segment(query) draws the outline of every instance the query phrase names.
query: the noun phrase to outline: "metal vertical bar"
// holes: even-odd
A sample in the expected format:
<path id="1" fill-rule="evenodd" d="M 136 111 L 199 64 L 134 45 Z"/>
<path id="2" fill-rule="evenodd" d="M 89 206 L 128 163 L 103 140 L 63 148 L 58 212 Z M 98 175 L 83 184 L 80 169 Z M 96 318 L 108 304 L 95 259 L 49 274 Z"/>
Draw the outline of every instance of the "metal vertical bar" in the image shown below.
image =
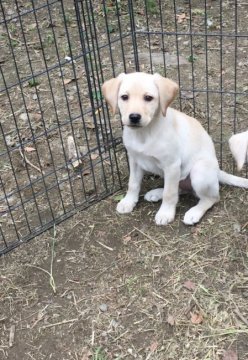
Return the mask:
<path id="1" fill-rule="evenodd" d="M 133 2 L 132 0 L 128 0 L 128 7 L 130 22 L 131 32 L 132 40 L 132 44 L 134 52 L 134 56 L 135 66 L 136 71 L 140 71 L 139 62 L 138 50 L 137 39 L 136 29 L 134 11 L 134 7 Z"/>
<path id="2" fill-rule="evenodd" d="M 206 88 L 206 96 L 207 102 L 206 106 L 207 120 L 207 126 L 208 134 L 210 131 L 210 121 L 209 102 L 209 89 L 208 70 L 208 37 L 207 12 L 207 0 L 205 0 L 204 4 L 205 14 L 205 21 L 204 19 L 205 25 L 205 62 Z"/>
<path id="3" fill-rule="evenodd" d="M 222 5 L 222 0 L 220 0 L 219 10 L 220 12 L 219 16 L 220 30 L 220 86 L 221 94 L 220 92 L 221 104 L 220 113 L 221 117 L 220 128 L 220 165 L 221 169 L 222 167 L 223 156 L 222 151 L 223 131 L 223 28 Z"/>
<path id="4" fill-rule="evenodd" d="M 167 68 L 166 64 L 165 51 L 166 50 L 164 44 L 165 40 L 164 33 L 164 28 L 162 12 L 162 7 L 161 0 L 159 0 L 159 7 L 160 23 L 161 33 L 162 49 L 163 59 L 164 71 L 164 75 L 166 78 L 167 72 Z"/>
<path id="5" fill-rule="evenodd" d="M 193 46 L 192 27 L 192 15 L 191 4 L 191 0 L 189 0 L 189 14 L 190 14 L 189 18 L 190 36 L 190 50 L 191 56 L 190 54 L 191 66 L 192 84 L 193 102 L 193 108 L 194 118 L 196 114 L 195 103 L 195 82 L 194 65 L 194 60 L 195 62 Z"/>
<path id="6" fill-rule="evenodd" d="M 150 34 L 149 23 L 149 19 L 147 5 L 147 1 L 145 0 L 145 9 L 146 25 L 147 30 L 148 44 L 149 53 L 150 65 L 150 71 L 153 72 L 153 64 L 152 60 L 151 45 Z"/>
<path id="7" fill-rule="evenodd" d="M 175 32 L 176 47 L 177 55 L 177 70 L 178 78 L 179 90 L 180 92 L 181 84 L 180 65 L 179 58 L 179 47 L 178 34 L 177 19 L 176 12 L 177 14 L 176 0 L 173 0 L 174 10 L 174 14 Z M 179 96 L 179 100 L 180 110 L 182 110 L 182 103 L 181 96 Z"/>
<path id="8" fill-rule="evenodd" d="M 236 110 L 237 102 L 237 75 L 238 55 L 238 7 L 237 0 L 235 0 L 235 10 L 234 17 L 235 25 L 234 23 L 235 28 L 234 47 L 235 45 L 234 52 L 234 93 L 235 91 L 234 98 L 234 112 L 233 117 L 234 115 L 233 128 L 233 132 L 236 133 L 237 117 L 237 108 Z"/>

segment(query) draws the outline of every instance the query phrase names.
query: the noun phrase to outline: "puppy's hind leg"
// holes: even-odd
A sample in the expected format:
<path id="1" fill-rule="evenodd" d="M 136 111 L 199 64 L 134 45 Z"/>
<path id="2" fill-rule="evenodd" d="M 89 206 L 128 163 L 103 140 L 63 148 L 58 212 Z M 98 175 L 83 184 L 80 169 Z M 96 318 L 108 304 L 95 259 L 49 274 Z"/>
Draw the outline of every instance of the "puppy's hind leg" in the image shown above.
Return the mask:
<path id="1" fill-rule="evenodd" d="M 211 208 L 215 203 L 219 201 L 219 191 L 218 170 L 218 166 L 214 163 L 207 161 L 200 161 L 195 164 L 190 174 L 191 179 L 192 187 L 196 195 L 199 199 L 198 204 L 187 211 L 184 217 L 183 222 L 187 225 L 192 225 L 200 221 L 200 220 L 207 210 Z"/>
<path id="2" fill-rule="evenodd" d="M 158 189 L 154 189 L 147 192 L 144 197 L 145 200 L 151 202 L 156 202 L 162 200 L 163 194 L 163 190 L 165 189 L 161 188 L 156 188 Z"/>

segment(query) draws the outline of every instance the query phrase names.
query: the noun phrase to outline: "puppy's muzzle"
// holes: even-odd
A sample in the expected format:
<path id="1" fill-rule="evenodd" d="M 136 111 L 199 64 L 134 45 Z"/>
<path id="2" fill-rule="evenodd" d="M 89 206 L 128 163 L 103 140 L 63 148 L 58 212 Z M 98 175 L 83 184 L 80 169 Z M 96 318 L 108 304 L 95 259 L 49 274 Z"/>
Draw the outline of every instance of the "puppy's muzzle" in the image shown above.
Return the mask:
<path id="1" fill-rule="evenodd" d="M 131 113 L 129 116 L 130 126 L 134 126 L 132 127 L 138 126 L 140 125 L 141 115 L 138 113 Z"/>

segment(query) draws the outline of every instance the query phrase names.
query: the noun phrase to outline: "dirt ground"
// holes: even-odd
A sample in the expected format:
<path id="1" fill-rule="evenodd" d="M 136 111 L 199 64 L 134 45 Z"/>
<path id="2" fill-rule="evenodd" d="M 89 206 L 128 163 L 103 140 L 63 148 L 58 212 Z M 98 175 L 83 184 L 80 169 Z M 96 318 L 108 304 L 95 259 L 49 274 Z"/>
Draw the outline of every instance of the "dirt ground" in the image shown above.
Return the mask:
<path id="1" fill-rule="evenodd" d="M 125 154 L 122 150 L 117 153 L 119 170 L 124 189 L 82 211 L 8 254 L 0 258 L 0 359 L 21 360 L 31 359 L 98 360 L 124 359 L 165 360 L 248 360 L 248 225 L 247 212 L 248 192 L 243 189 L 221 187 L 221 201 L 205 215 L 200 224 L 189 228 L 182 223 L 183 214 L 197 201 L 190 195 L 181 196 L 175 221 L 169 226 L 159 227 L 154 224 L 154 217 L 159 205 L 143 201 L 145 191 L 161 184 L 161 180 L 149 175 L 145 178 L 140 201 L 132 214 L 121 216 L 115 212 L 117 202 L 124 193 L 129 178 Z M 226 141 L 234 130 L 241 131 L 247 128 L 247 57 L 248 35 L 244 26 L 248 17 L 248 7 L 244 2 L 235 7 L 235 1 L 199 1 L 190 7 L 186 1 L 163 2 L 148 0 L 146 8 L 143 1 L 134 1 L 134 9 L 140 70 L 165 72 L 165 60 L 167 76 L 180 82 L 182 91 L 174 106 L 198 118 L 214 139 L 219 160 L 225 170 L 233 171 L 233 165 Z M 59 195 L 67 211 L 83 202 L 83 198 L 104 190 L 103 171 L 109 185 L 115 178 L 109 167 L 110 152 L 103 156 L 104 171 L 95 164 L 96 185 L 92 185 L 92 174 L 83 169 L 84 189 L 79 188 L 79 175 L 64 169 L 68 156 L 64 152 L 63 144 L 72 130 L 79 150 L 86 141 L 91 160 L 98 161 L 100 152 L 97 146 L 97 131 L 101 132 L 100 146 L 103 146 L 111 125 L 114 137 L 118 138 L 121 133 L 119 118 L 111 118 L 111 124 L 92 124 L 92 114 L 87 111 L 84 120 L 85 134 L 79 118 L 80 109 L 79 100 L 86 111 L 91 106 L 85 81 L 86 68 L 78 60 L 75 67 L 69 62 L 63 65 L 63 76 L 58 76 L 58 69 L 50 71 L 50 79 L 38 77 L 40 84 L 25 83 L 23 87 L 15 86 L 10 92 L 10 98 L 15 108 L 11 110 L 6 92 L 0 93 L 2 135 L 8 134 L 7 142 L 0 138 L 1 180 L 9 194 L 16 189 L 7 154 L 2 153 L 7 146 L 25 199 L 31 196 L 24 186 L 31 179 L 37 192 L 55 183 L 54 169 L 63 186 L 48 191 L 55 216 L 59 216 L 62 209 Z M 44 49 L 39 48 L 34 18 L 28 15 L 23 25 L 31 51 L 34 72 L 44 68 L 43 55 L 51 68 L 59 60 L 53 45 L 57 43 L 61 59 L 68 53 L 63 22 L 67 23 L 74 56 L 81 54 L 73 4 L 69 1 L 63 1 L 66 17 L 61 16 L 61 5 L 51 5 L 52 17 L 43 9 L 39 10 Z M 90 70 L 94 75 L 99 60 L 106 79 L 112 76 L 111 63 L 116 73 L 123 71 L 123 58 L 128 71 L 135 69 L 134 50 L 130 37 L 123 38 L 124 53 L 116 42 L 120 28 L 129 31 L 130 21 L 127 3 L 119 0 L 121 24 L 116 17 L 116 3 L 108 0 L 104 9 L 102 2 L 92 1 L 100 44 L 111 41 L 111 54 L 109 48 L 99 48 L 100 57 Z M 18 32 L 18 22 L 10 22 L 10 39 L 16 55 L 21 78 L 30 75 L 29 59 L 20 55 L 25 52 L 23 36 Z M 0 26 L 1 64 L 10 84 L 16 83 L 11 53 L 4 27 Z M 36 149 L 25 152 L 28 159 L 46 173 L 53 170 L 43 185 L 36 168 L 24 166 L 20 152 L 16 150 L 20 141 L 26 146 Z M 14 232 L 3 200 L 0 204 L 2 230 L 12 240 Z M 40 196 L 37 201 L 45 220 L 51 220 L 46 196 Z M 14 214 L 19 233 L 26 234 L 23 212 L 21 208 Z M 37 215 L 32 202 L 25 206 L 33 230 L 37 224 Z M 15 15 L 15 3 L 2 1 L 8 16 Z M 10 111 L 16 112 L 21 133 L 16 134 Z M 11 197 L 11 206 L 20 200 L 18 194 Z M 28 9 L 28 1 L 19 1 L 23 9 Z M 103 31 L 107 17 L 109 38 Z M 29 114 L 33 128 L 29 128 L 25 111 Z M 56 123 L 58 114 L 62 133 L 57 130 Z M 163 27 L 168 32 L 162 37 L 158 33 Z M 73 128 L 65 121 L 73 118 Z M 211 36 L 221 31 L 225 36 Z M 51 86 L 56 101 L 51 100 Z M 230 36 L 236 31 L 241 37 Z M 247 168 L 240 175 L 247 176 Z M 207 88 L 212 90 L 207 94 L 203 91 Z M 37 138 L 35 143 L 32 139 L 33 133 Z M 204 35 L 206 31 L 210 34 L 207 39 Z M 180 56 L 178 68 L 177 50 Z M 75 84 L 80 87 L 79 96 Z M 72 187 L 75 195 L 69 195 Z M 158 16 L 160 7 L 163 17 Z M 4 80 L 3 75 L 0 81 L 2 87 Z M 172 34 L 177 29 L 179 36 Z"/>
<path id="2" fill-rule="evenodd" d="M 248 313 L 247 309 L 248 289 L 248 276 L 247 257 L 248 251 L 247 214 L 244 210 L 247 204 L 247 191 L 227 188 L 221 190 L 221 201 L 206 215 L 201 223 L 194 227 L 186 227 L 182 222 L 182 216 L 194 200 L 187 196 L 181 199 L 176 218 L 172 225 L 160 228 L 154 224 L 154 216 L 159 204 L 151 204 L 141 201 L 132 215 L 120 216 L 115 213 L 115 195 L 68 220 L 1 259 L 1 358 L 6 359 L 134 359 L 248 359 Z M 149 178 L 147 185 L 152 185 L 155 181 Z M 10 340 L 11 330 L 15 339 Z M 234 357 L 223 357 L 228 353 Z"/>

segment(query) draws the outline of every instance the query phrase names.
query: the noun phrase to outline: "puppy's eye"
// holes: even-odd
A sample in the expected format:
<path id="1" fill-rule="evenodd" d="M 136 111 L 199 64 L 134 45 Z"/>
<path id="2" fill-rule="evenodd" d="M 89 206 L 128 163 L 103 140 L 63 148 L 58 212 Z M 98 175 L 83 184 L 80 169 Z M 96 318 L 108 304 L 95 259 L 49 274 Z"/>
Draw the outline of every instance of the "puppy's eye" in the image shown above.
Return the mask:
<path id="1" fill-rule="evenodd" d="M 127 101 L 129 97 L 127 96 L 129 95 L 122 95 L 121 98 L 123 101 Z"/>
<path id="2" fill-rule="evenodd" d="M 152 101 L 153 99 L 153 97 L 149 95 L 145 95 L 144 98 L 145 101 L 148 102 Z"/>

